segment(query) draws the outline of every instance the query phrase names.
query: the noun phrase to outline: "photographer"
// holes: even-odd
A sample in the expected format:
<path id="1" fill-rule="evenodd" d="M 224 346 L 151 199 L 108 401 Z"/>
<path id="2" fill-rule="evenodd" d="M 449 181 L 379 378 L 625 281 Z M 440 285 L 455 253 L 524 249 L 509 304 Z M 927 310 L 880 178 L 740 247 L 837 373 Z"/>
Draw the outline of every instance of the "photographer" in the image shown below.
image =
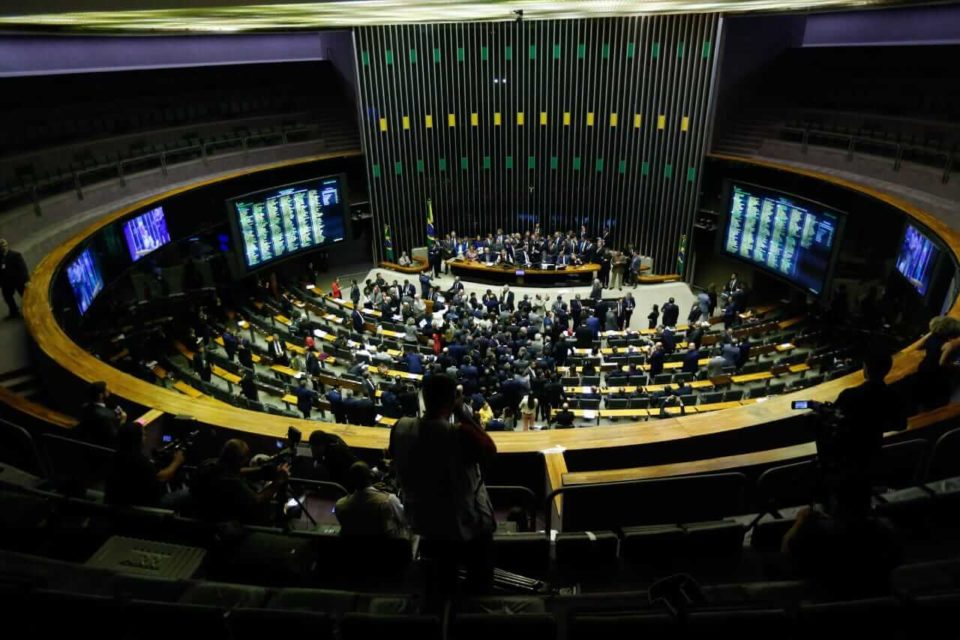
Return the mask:
<path id="1" fill-rule="evenodd" d="M 400 419 L 391 432 L 390 451 L 397 469 L 406 513 L 414 532 L 422 536 L 428 544 L 422 547 L 424 554 L 434 560 L 437 580 L 433 586 L 443 594 L 452 594 L 455 589 L 458 564 L 464 564 L 467 571 L 467 587 L 472 593 L 489 590 L 492 580 L 492 534 L 496 527 L 493 509 L 480 472 L 480 463 L 496 455 L 496 444 L 464 409 L 462 395 L 456 393 L 456 381 L 448 375 L 434 374 L 424 378 L 422 391 L 425 409 L 423 419 L 407 417 Z"/>
<path id="2" fill-rule="evenodd" d="M 174 509 L 187 496 L 177 493 L 163 494 L 163 485 L 173 480 L 185 460 L 185 453 L 181 450 L 174 451 L 170 463 L 158 471 L 156 464 L 143 454 L 144 429 L 138 422 L 130 422 L 120 427 L 115 440 L 115 452 L 111 469 L 105 484 L 105 503 L 118 505 L 161 506 Z"/>
<path id="3" fill-rule="evenodd" d="M 375 485 L 375 474 L 365 462 L 357 461 L 350 466 L 349 471 L 350 483 L 354 489 L 351 494 L 338 500 L 335 506 L 335 514 L 341 526 L 341 535 L 400 538 L 409 538 L 409 532 L 406 525 L 402 506 L 397 496 L 383 489 L 381 485 Z"/>
<path id="4" fill-rule="evenodd" d="M 289 465 L 284 463 L 274 468 L 249 468 L 251 453 L 249 446 L 242 440 L 232 439 L 225 443 L 218 459 L 206 461 L 197 469 L 197 476 L 191 488 L 191 496 L 195 499 L 199 514 L 205 518 L 216 522 L 235 521 L 247 524 L 263 524 L 272 522 L 272 513 L 269 508 L 271 499 L 280 491 L 289 477 Z M 273 471 L 271 480 L 259 491 L 251 483 L 258 480 L 268 480 L 269 471 Z"/>

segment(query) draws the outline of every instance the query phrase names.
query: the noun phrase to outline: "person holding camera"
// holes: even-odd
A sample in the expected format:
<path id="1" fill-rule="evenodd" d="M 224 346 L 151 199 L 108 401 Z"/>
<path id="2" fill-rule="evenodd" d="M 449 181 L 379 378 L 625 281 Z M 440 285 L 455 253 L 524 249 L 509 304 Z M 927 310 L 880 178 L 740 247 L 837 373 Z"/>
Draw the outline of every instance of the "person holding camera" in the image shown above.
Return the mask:
<path id="1" fill-rule="evenodd" d="M 115 452 L 110 472 L 105 483 L 105 503 L 126 506 L 130 505 L 175 507 L 183 495 L 173 493 L 164 495 L 164 484 L 172 481 L 185 461 L 185 453 L 179 449 L 174 451 L 168 464 L 159 470 L 155 463 L 143 453 L 144 434 L 142 425 L 136 422 L 129 422 L 119 427 L 115 443 Z"/>
<path id="2" fill-rule="evenodd" d="M 424 379 L 422 391 L 425 408 L 423 418 L 405 417 L 398 421 L 391 433 L 389 449 L 396 466 L 405 512 L 414 532 L 423 537 L 422 553 L 433 561 L 436 570 L 433 595 L 454 593 L 458 566 L 463 563 L 467 571 L 467 589 L 472 592 L 484 592 L 491 587 L 493 574 L 492 553 L 492 535 L 496 527 L 494 512 L 481 475 L 480 464 L 492 458 L 497 452 L 495 443 L 476 420 L 465 411 L 463 395 L 457 393 L 457 382 L 447 374 L 432 374 Z"/>
<path id="3" fill-rule="evenodd" d="M 352 464 L 349 469 L 350 484 L 353 488 L 353 492 L 337 501 L 335 505 L 335 514 L 341 527 L 340 535 L 374 537 L 409 538 L 409 533 L 406 524 L 402 505 L 396 495 L 383 489 L 382 485 L 375 484 L 375 474 L 366 462 L 358 461 Z"/>
<path id="4" fill-rule="evenodd" d="M 236 521 L 246 524 L 266 524 L 272 521 L 271 501 L 285 486 L 290 474 L 289 464 L 283 462 L 275 467 L 250 467 L 251 452 L 249 446 L 243 440 L 231 439 L 224 444 L 218 459 L 205 461 L 197 470 L 197 476 L 191 488 L 191 497 L 195 500 L 198 513 L 206 519 L 217 522 Z M 252 482 L 269 480 L 261 489 L 255 488 Z"/>
<path id="5" fill-rule="evenodd" d="M 80 418 L 74 432 L 77 438 L 96 445 L 107 447 L 112 447 L 116 438 L 118 430 L 127 420 L 127 416 L 121 407 L 109 408 L 106 403 L 110 396 L 106 381 L 98 381 L 90 384 L 87 391 L 89 401 L 83 406 Z"/>

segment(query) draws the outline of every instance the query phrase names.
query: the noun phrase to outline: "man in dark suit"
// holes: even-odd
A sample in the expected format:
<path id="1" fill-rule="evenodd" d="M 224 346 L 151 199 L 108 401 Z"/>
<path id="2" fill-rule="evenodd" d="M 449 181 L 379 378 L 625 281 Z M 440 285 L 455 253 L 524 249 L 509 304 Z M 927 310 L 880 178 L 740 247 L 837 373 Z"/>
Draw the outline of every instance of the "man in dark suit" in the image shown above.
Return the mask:
<path id="1" fill-rule="evenodd" d="M 332 387 L 327 392 L 325 396 L 331 407 L 331 410 L 337 423 L 346 423 L 346 415 L 342 397 L 340 390 L 336 387 Z"/>
<path id="2" fill-rule="evenodd" d="M 192 360 L 192 368 L 198 375 L 203 382 L 211 382 L 212 372 L 211 367 L 206 358 L 202 346 L 194 354 Z"/>
<path id="3" fill-rule="evenodd" d="M 351 314 L 351 321 L 353 329 L 356 333 L 362 334 L 364 329 L 364 319 L 358 308 L 355 308 Z"/>
<path id="4" fill-rule="evenodd" d="M 253 356 L 248 340 L 244 339 L 241 342 L 237 350 L 237 359 L 239 364 L 251 370 L 254 367 Z"/>
<path id="5" fill-rule="evenodd" d="M 556 428 L 561 429 L 574 428 L 575 415 L 570 411 L 568 403 L 564 403 L 562 409 L 553 420 L 556 424 Z"/>
<path id="6" fill-rule="evenodd" d="M 253 371 L 246 373 L 241 380 L 240 385 L 242 395 L 253 402 L 258 402 L 259 400 L 258 390 L 255 384 L 255 382 Z"/>
<path id="7" fill-rule="evenodd" d="M 98 381 L 91 384 L 88 389 L 88 402 L 83 406 L 78 424 L 74 432 L 79 439 L 102 446 L 113 447 L 117 432 L 120 426 L 126 422 L 127 416 L 121 408 L 111 409 L 107 407 L 106 402 L 110 395 L 106 382 Z"/>
<path id="8" fill-rule="evenodd" d="M 310 419 L 312 408 L 317 397 L 317 393 L 306 385 L 306 381 L 301 379 L 293 393 L 297 398 L 297 407 L 303 415 L 303 419 Z"/>
<path id="9" fill-rule="evenodd" d="M 285 366 L 289 366 L 289 359 L 284 341 L 279 338 L 277 334 L 273 334 L 272 339 L 270 343 L 269 350 L 271 357 L 276 364 L 280 364 Z"/>
<path id="10" fill-rule="evenodd" d="M 375 400 L 376 396 L 376 385 L 373 381 L 369 371 L 363 374 L 362 390 L 365 396 L 371 400 Z"/>
<path id="11" fill-rule="evenodd" d="M 350 293 L 350 297 L 354 307 L 357 307 L 359 304 L 361 296 L 360 288 L 358 282 L 354 278 L 352 285 Z"/>
<path id="12" fill-rule="evenodd" d="M 19 293 L 22 299 L 26 284 L 29 280 L 29 276 L 25 261 L 20 253 L 10 249 L 6 239 L 0 239 L 0 286 L 9 311 L 8 317 L 15 318 L 21 315 L 15 299 L 14 294 Z"/>
<path id="13" fill-rule="evenodd" d="M 682 372 L 696 374 L 698 370 L 699 366 L 698 362 L 700 357 L 699 351 L 696 345 L 691 344 L 683 357 Z"/>
<path id="14" fill-rule="evenodd" d="M 580 325 L 582 311 L 583 309 L 582 303 L 580 298 L 580 294 L 576 294 L 570 303 L 570 315 L 574 328 Z"/>
<path id="15" fill-rule="evenodd" d="M 221 337 L 228 361 L 233 361 L 238 348 L 238 341 L 236 337 L 229 328 L 222 333 Z"/>
<path id="16" fill-rule="evenodd" d="M 668 355 L 673 353 L 675 351 L 676 339 L 676 335 L 672 327 L 666 326 L 661 333 L 661 341 L 663 348 L 663 352 Z"/>
<path id="17" fill-rule="evenodd" d="M 665 326 L 675 327 L 679 317 L 680 310 L 673 297 L 670 297 L 667 303 L 662 306 L 662 324 Z"/>
<path id="18" fill-rule="evenodd" d="M 662 343 L 657 342 L 654 347 L 649 356 L 647 362 L 649 365 L 649 375 L 651 378 L 662 373 L 664 368 L 664 363 L 665 355 Z"/>
<path id="19" fill-rule="evenodd" d="M 428 262 L 433 271 L 435 277 L 439 277 L 440 275 L 442 263 L 442 250 L 439 243 L 434 242 L 428 251 Z"/>

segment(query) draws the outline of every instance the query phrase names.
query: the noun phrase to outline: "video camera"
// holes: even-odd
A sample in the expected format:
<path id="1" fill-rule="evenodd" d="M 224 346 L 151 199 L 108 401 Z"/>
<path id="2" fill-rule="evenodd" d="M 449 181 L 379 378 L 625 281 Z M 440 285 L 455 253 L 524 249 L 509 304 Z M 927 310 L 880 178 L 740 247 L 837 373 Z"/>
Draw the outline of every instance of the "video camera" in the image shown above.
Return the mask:
<path id="1" fill-rule="evenodd" d="M 302 433 L 291 425 L 288 429 L 286 442 L 278 441 L 277 445 L 279 449 L 275 454 L 265 458 L 261 458 L 258 466 L 265 471 L 266 475 L 273 476 L 277 468 L 282 464 L 292 464 L 297 454 L 297 450 L 298 446 L 302 440 Z"/>

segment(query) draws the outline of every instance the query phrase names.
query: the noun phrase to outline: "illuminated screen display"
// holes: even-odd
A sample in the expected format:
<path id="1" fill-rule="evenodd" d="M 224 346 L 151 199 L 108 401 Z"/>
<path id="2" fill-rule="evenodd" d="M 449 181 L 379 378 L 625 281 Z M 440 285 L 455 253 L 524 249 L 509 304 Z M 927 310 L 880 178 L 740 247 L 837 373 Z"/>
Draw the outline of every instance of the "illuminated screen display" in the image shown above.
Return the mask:
<path id="1" fill-rule="evenodd" d="M 163 209 L 161 206 L 128 220 L 123 223 L 123 232 L 132 261 L 136 261 L 160 247 L 170 242 L 170 237 Z"/>
<path id="2" fill-rule="evenodd" d="M 814 294 L 820 294 L 825 284 L 834 249 L 838 242 L 840 215 L 823 210 L 813 203 L 800 200 L 782 193 L 748 185 L 732 184 L 727 222 L 723 239 L 723 252 L 783 277 Z"/>
<path id="3" fill-rule="evenodd" d="M 926 295 L 939 251 L 932 241 L 912 225 L 907 225 L 896 263 L 896 268 L 917 290 L 922 295 Z"/>
<path id="4" fill-rule="evenodd" d="M 87 248 L 76 257 L 67 267 L 68 280 L 75 295 L 80 313 L 85 314 L 95 298 L 103 288 L 103 280 L 91 249 Z"/>
<path id="5" fill-rule="evenodd" d="M 248 269 L 258 268 L 274 261 L 317 247 L 341 241 L 345 238 L 345 207 L 341 176 L 330 176 L 257 192 L 227 200 L 239 237 L 244 263 Z"/>

